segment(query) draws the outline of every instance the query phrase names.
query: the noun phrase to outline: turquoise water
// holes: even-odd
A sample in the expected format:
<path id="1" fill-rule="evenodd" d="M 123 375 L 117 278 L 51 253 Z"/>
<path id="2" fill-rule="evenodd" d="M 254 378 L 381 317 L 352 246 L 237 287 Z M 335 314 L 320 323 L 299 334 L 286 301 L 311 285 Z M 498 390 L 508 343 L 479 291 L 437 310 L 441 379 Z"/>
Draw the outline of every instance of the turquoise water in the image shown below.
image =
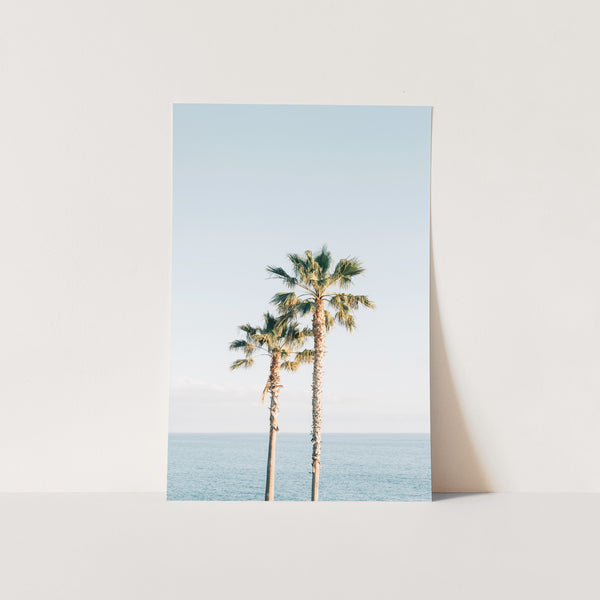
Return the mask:
<path id="1" fill-rule="evenodd" d="M 325 501 L 418 501 L 431 500 L 430 442 L 427 434 L 323 434 L 319 499 Z M 268 434 L 169 434 L 168 485 L 167 500 L 248 501 L 264 500 L 264 493 L 268 438 Z M 277 441 L 275 500 L 294 501 L 310 500 L 311 488 L 311 447 L 309 434 L 279 433 Z"/>

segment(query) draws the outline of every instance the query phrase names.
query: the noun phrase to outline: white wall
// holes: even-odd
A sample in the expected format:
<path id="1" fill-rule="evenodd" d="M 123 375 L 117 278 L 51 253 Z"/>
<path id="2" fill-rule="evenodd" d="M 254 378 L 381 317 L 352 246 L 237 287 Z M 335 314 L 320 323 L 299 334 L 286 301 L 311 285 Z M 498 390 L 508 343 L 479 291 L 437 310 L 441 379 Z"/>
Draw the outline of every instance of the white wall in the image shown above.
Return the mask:
<path id="1" fill-rule="evenodd" d="M 600 87 L 597 76 L 597 10 L 592 2 L 513 0 L 502 2 L 295 1 L 143 2 L 107 1 L 9 2 L 0 23 L 1 80 L 0 141 L 0 249 L 2 292 L 0 299 L 0 491 L 149 491 L 166 489 L 170 235 L 170 103 L 176 101 L 434 105 L 432 207 L 432 432 L 434 489 L 445 490 L 547 491 L 600 491 L 600 375 L 600 281 L 597 274 L 600 251 Z"/>

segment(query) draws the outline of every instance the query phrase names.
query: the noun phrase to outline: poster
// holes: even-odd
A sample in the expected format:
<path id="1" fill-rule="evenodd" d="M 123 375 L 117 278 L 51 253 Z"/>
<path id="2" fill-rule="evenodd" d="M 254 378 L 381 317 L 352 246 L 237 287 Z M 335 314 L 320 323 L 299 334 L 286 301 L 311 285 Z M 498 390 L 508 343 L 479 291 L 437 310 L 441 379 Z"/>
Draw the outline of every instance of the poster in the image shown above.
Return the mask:
<path id="1" fill-rule="evenodd" d="M 431 107 L 282 105 L 176 104 L 173 108 L 173 234 L 171 372 L 169 432 L 168 499 L 211 501 L 422 501 L 431 499 L 429 416 L 429 222 Z"/>

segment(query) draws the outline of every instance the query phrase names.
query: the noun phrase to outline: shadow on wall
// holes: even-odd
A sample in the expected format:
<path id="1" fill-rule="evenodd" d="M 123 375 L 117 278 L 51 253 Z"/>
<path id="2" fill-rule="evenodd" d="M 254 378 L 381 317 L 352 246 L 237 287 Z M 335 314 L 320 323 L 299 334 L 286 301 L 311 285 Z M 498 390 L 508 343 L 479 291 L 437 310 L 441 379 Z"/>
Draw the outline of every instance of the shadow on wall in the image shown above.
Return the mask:
<path id="1" fill-rule="evenodd" d="M 440 314 L 435 273 L 435 268 L 432 250 L 431 259 L 430 337 L 431 345 L 430 355 L 431 411 L 432 488 L 434 492 L 483 492 L 492 491 L 491 485 L 476 451 L 463 412 L 460 399 L 455 386 L 449 362 Z"/>

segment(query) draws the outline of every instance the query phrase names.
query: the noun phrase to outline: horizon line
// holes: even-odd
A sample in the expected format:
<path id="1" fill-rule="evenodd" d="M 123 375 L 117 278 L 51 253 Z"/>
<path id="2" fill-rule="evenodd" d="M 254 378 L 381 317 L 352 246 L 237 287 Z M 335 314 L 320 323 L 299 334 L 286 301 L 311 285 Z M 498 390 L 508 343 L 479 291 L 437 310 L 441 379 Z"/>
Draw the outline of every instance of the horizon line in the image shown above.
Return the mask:
<path id="1" fill-rule="evenodd" d="M 383 434 L 387 435 L 394 434 L 405 434 L 430 435 L 430 431 L 326 431 L 322 434 Z M 264 431 L 168 431 L 169 434 L 173 433 L 174 434 L 269 434 L 268 430 Z M 282 432 L 280 431 L 277 433 L 284 433 L 303 434 L 310 435 L 310 431 L 286 431 Z"/>

